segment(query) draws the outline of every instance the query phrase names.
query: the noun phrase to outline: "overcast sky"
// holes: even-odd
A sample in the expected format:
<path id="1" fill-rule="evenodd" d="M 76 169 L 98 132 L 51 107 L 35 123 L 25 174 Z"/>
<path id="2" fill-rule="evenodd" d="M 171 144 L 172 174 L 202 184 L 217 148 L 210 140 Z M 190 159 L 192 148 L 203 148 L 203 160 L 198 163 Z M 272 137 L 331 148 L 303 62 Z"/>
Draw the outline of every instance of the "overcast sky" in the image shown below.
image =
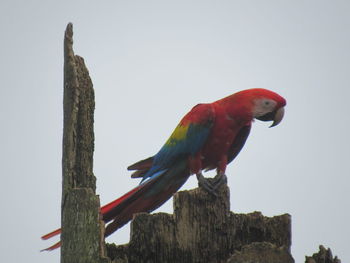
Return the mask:
<path id="1" fill-rule="evenodd" d="M 260 211 L 267 217 L 287 213 L 292 215 L 293 244 L 292 252 L 296 262 L 304 262 L 304 256 L 317 252 L 319 243 L 328 247 L 345 262 L 350 262 L 349 162 L 350 158 L 349 126 L 350 68 L 350 1 L 305 1 L 178 1 L 102 1 L 92 4 L 88 1 L 0 1 L 0 65 L 1 87 L 0 99 L 1 177 L 0 257 L 2 262 L 59 262 L 59 250 L 49 253 L 38 252 L 52 243 L 39 240 L 40 236 L 58 227 L 60 223 L 63 68 L 63 33 L 68 22 L 74 22 L 74 52 L 84 57 L 94 84 L 96 96 L 95 129 L 96 143 L 94 170 L 97 180 L 97 191 L 104 205 L 138 184 L 137 180 L 130 179 L 126 167 L 130 164 L 157 152 L 182 117 L 191 107 L 200 102 L 211 102 L 243 89 L 259 87 L 273 90 L 287 99 L 286 116 L 279 126 L 269 129 L 267 123 L 255 122 L 246 146 L 227 170 L 228 182 L 231 192 L 231 210 L 240 213 Z M 107 242 L 126 243 L 129 238 L 129 225 L 109 237 Z M 196 178 L 191 178 L 182 189 L 196 188 Z M 170 200 L 157 211 L 173 212 Z"/>

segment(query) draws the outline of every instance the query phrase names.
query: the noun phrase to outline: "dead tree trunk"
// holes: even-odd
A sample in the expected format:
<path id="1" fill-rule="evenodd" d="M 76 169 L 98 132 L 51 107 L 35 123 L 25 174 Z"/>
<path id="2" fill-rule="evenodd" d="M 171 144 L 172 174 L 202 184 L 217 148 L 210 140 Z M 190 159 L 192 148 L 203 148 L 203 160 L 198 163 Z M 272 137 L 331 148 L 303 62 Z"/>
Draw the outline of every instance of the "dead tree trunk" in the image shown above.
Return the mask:
<path id="1" fill-rule="evenodd" d="M 95 177 L 93 174 L 93 161 L 94 139 L 93 124 L 94 120 L 93 116 L 95 107 L 93 86 L 87 69 L 82 58 L 73 54 L 73 35 L 72 24 L 68 24 L 65 32 L 64 41 L 64 117 L 62 171 L 62 208 L 61 224 L 62 228 L 61 239 L 61 263 L 109 262 L 108 258 L 104 257 L 103 224 L 100 218 L 100 205 L 99 198 L 95 193 Z"/>
<path id="2" fill-rule="evenodd" d="M 107 245 L 107 253 L 114 263 L 185 263 L 189 262 L 206 263 L 291 263 L 295 262 L 290 252 L 291 244 L 291 218 L 289 214 L 271 217 L 265 217 L 259 211 L 248 214 L 237 214 L 230 211 L 229 190 L 226 186 L 221 188 L 217 198 L 199 188 L 188 191 L 177 192 L 174 196 L 174 214 L 159 213 L 153 214 L 142 213 L 135 215 L 131 225 L 131 235 L 129 244 L 117 246 L 113 244 Z M 306 257 L 305 263 L 341 263 L 337 257 L 333 257 L 330 249 L 326 250 L 322 245 L 319 252 L 311 257 Z"/>
<path id="3" fill-rule="evenodd" d="M 220 189 L 219 196 L 215 197 L 198 188 L 190 191 L 178 192 L 174 197 L 174 214 L 161 213 L 150 215 L 145 213 L 136 215 L 131 224 L 131 238 L 129 244 L 119 246 L 108 245 L 108 254 L 115 263 L 131 263 L 160 262 L 164 263 L 195 262 L 246 262 L 293 263 L 294 261 L 290 254 L 291 238 L 291 224 L 290 215 L 286 214 L 270 218 L 264 216 L 259 212 L 248 214 L 237 214 L 230 212 L 229 195 L 229 190 L 226 185 Z"/>

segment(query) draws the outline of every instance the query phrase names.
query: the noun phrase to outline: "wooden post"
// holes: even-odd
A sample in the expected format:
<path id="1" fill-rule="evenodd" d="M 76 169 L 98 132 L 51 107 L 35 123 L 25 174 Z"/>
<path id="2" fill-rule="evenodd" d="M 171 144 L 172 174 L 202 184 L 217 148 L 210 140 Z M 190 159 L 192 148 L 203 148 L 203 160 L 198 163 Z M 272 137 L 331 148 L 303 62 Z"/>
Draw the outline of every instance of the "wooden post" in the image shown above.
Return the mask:
<path id="1" fill-rule="evenodd" d="M 221 263 L 295 263 L 290 251 L 291 245 L 291 216 L 287 214 L 271 217 L 265 217 L 259 211 L 247 214 L 238 214 L 230 211 L 229 190 L 227 186 L 222 186 L 216 197 L 199 188 L 188 191 L 177 192 L 174 196 L 174 214 L 159 213 L 153 214 L 142 213 L 135 215 L 131 225 L 131 234 L 130 243 L 123 245 L 107 244 L 107 254 L 112 259 L 112 263 L 178 263 L 183 262 L 200 263 L 204 262 Z M 331 250 L 320 246 L 320 251 L 311 257 L 306 257 L 305 263 L 341 263 L 337 257 L 333 257 Z"/>
<path id="2" fill-rule="evenodd" d="M 93 116 L 95 107 L 93 86 L 87 69 L 82 58 L 73 54 L 73 33 L 72 24 L 68 23 L 64 38 L 64 98 L 63 100 L 64 112 L 63 145 L 62 170 L 62 209 L 61 224 L 62 228 L 61 239 L 61 263 L 66 263 L 109 262 L 108 258 L 104 257 L 103 224 L 100 218 L 100 205 L 99 198 L 95 193 L 95 177 L 93 174 L 93 162 L 94 140 L 93 124 L 94 120 Z"/>
<path id="3" fill-rule="evenodd" d="M 217 197 L 211 195 L 199 188 L 193 190 L 180 192 L 174 195 L 174 214 L 159 213 L 150 215 L 145 213 L 137 214 L 131 223 L 131 238 L 129 244 L 117 246 L 113 245 L 107 245 L 108 254 L 114 263 L 131 263 L 160 262 L 164 263 L 191 262 L 209 262 L 213 263 L 226 262 L 246 262 L 293 263 L 294 261 L 290 254 L 291 238 L 291 222 L 290 215 L 286 214 L 270 218 L 264 216 L 259 212 L 248 214 L 237 214 L 230 212 L 229 193 L 229 187 L 225 186 L 220 189 Z"/>

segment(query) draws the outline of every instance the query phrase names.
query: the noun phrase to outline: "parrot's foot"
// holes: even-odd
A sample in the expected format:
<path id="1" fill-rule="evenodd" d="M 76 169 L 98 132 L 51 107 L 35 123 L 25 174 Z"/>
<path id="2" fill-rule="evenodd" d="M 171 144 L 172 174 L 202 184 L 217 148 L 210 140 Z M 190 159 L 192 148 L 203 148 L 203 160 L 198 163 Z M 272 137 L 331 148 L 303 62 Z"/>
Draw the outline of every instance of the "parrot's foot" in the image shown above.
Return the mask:
<path id="1" fill-rule="evenodd" d="M 198 185 L 211 194 L 215 196 L 219 196 L 217 194 L 217 190 L 222 184 L 226 184 L 227 182 L 227 178 L 225 174 L 223 173 L 219 173 L 213 178 L 205 178 L 202 173 L 197 173 L 196 176 L 198 181 Z"/>
<path id="2" fill-rule="evenodd" d="M 219 172 L 214 178 L 214 182 L 212 183 L 216 186 L 214 187 L 217 188 L 222 185 L 225 184 L 227 184 L 227 177 L 225 173 L 223 173 Z"/>
<path id="3" fill-rule="evenodd" d="M 212 180 L 210 178 L 208 179 L 204 177 L 202 173 L 201 173 L 196 174 L 196 175 L 198 182 L 198 186 L 202 188 L 207 192 L 215 196 L 217 196 L 216 189 L 215 190 L 214 185 L 208 180 Z"/>

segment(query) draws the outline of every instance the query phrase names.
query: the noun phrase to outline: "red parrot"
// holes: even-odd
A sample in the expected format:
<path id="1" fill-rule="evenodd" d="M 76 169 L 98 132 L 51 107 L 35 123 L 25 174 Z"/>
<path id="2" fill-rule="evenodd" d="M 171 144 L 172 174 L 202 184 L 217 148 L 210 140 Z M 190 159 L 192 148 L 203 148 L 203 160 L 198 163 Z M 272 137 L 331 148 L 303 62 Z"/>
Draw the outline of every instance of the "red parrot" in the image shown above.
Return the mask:
<path id="1" fill-rule="evenodd" d="M 106 226 L 105 236 L 108 236 L 132 219 L 133 214 L 141 212 L 151 212 L 168 200 L 186 181 L 190 175 L 196 174 L 201 187 L 214 194 L 217 187 L 227 181 L 225 173 L 226 167 L 238 154 L 244 145 L 249 134 L 253 120 L 257 119 L 263 121 L 274 121 L 270 127 L 278 125 L 283 117 L 286 100 L 276 93 L 265 89 L 248 89 L 236 93 L 211 103 L 199 104 L 192 108 L 190 112 L 185 115 L 159 152 L 153 156 L 129 166 L 127 170 L 135 170 L 131 177 L 142 177 L 141 184 L 119 198 L 101 208 L 102 217 L 105 223 L 112 222 Z M 210 182 L 202 176 L 202 171 L 216 169 L 217 173 L 214 180 Z M 41 239 L 47 239 L 60 234 L 60 228 L 44 236 Z M 51 250 L 61 246 L 59 242 L 44 250 Z"/>

